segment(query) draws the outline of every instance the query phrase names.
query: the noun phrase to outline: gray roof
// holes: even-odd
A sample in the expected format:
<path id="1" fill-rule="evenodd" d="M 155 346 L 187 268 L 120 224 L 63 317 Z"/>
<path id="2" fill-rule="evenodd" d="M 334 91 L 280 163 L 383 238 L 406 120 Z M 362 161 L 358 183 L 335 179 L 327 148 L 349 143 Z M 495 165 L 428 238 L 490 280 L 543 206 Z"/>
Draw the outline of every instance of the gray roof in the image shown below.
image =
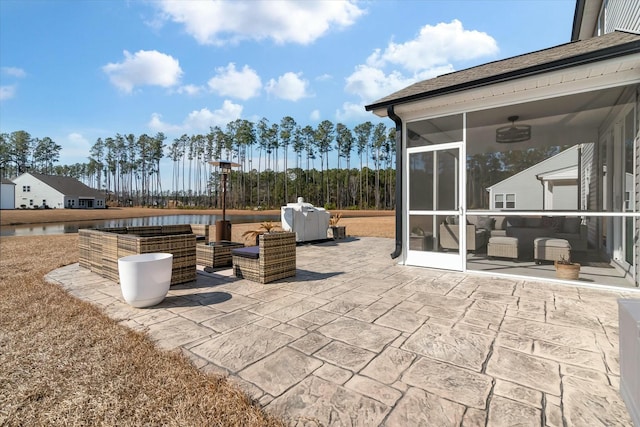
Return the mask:
<path id="1" fill-rule="evenodd" d="M 104 194 L 97 190 L 89 187 L 76 179 L 71 177 L 47 175 L 29 172 L 29 174 L 63 194 L 68 195 L 86 197 L 104 198 Z"/>
<path id="2" fill-rule="evenodd" d="M 1 184 L 10 184 L 15 185 L 15 183 L 8 179 L 4 178 L 1 179 Z"/>
<path id="3" fill-rule="evenodd" d="M 419 82 L 378 100 L 364 108 L 368 111 L 375 110 L 397 104 L 444 95 L 486 85 L 588 63 L 640 52 L 640 35 L 628 32 L 616 31 L 605 35 L 584 40 L 567 43 L 554 47 L 493 62 L 440 76 L 435 78 Z"/>

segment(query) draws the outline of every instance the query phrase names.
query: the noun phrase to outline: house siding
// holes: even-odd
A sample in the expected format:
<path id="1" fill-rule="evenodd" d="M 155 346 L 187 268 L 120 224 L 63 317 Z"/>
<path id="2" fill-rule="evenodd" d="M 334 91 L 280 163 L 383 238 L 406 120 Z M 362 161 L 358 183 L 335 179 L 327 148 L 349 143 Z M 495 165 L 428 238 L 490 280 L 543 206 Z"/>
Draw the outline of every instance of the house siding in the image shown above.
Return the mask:
<path id="1" fill-rule="evenodd" d="M 27 174 L 23 174 L 14 180 L 16 185 L 15 198 L 15 203 L 16 207 L 22 207 L 23 205 L 27 208 L 39 207 L 43 205 L 43 200 L 46 201 L 47 206 L 54 208 L 64 208 L 63 200 L 64 195 L 32 176 Z M 28 192 L 24 189 L 28 186 Z"/>
<path id="2" fill-rule="evenodd" d="M 623 30 L 637 32 L 640 30 L 640 8 L 637 1 L 629 0 L 609 0 L 605 2 L 604 12 L 605 14 L 605 18 L 604 33 L 610 33 L 616 30 Z M 594 34 L 596 37 L 598 34 Z"/>
<path id="3" fill-rule="evenodd" d="M 85 209 L 106 208 L 104 195 L 72 178 L 37 174 L 25 173 L 14 179 L 16 185 L 15 204 L 17 208 L 22 205 L 26 208 L 42 207 L 45 203 L 49 208 L 76 208 Z"/>
<path id="4" fill-rule="evenodd" d="M 553 210 L 575 210 L 577 203 L 577 196 L 578 186 L 575 184 L 571 184 L 565 185 L 559 184 L 561 185 L 554 185 L 553 192 Z"/>
<path id="5" fill-rule="evenodd" d="M 15 185 L 12 183 L 7 183 L 3 182 L 0 186 L 0 209 L 15 209 Z"/>
<path id="6" fill-rule="evenodd" d="M 640 93 L 636 91 L 636 121 L 635 158 L 635 206 L 634 206 L 636 215 L 635 218 L 635 241 L 640 243 Z M 635 276 L 636 286 L 640 281 L 640 244 L 636 243 L 635 248 L 635 257 L 634 261 L 635 269 Z"/>
<path id="7" fill-rule="evenodd" d="M 589 143 L 582 146 L 581 165 L 581 177 L 582 181 L 581 186 L 583 193 L 581 196 L 582 206 L 579 208 L 584 211 L 597 211 L 602 210 L 598 196 L 601 192 L 603 187 L 602 182 L 603 177 L 602 172 L 602 168 L 598 167 L 599 161 L 598 153 L 597 149 L 598 145 L 594 143 Z M 587 238 L 589 243 L 594 247 L 598 247 L 599 221 L 593 219 L 587 222 Z"/>
<path id="8" fill-rule="evenodd" d="M 570 148 L 546 160 L 504 180 L 495 184 L 490 187 L 490 208 L 495 210 L 494 199 L 494 194 L 516 194 L 516 205 L 515 210 L 543 210 L 544 206 L 544 188 L 542 182 L 537 179 L 536 175 L 546 172 L 563 169 L 569 165 L 577 165 L 577 150 L 574 148 Z M 569 197 L 571 206 L 566 205 L 561 208 L 573 210 L 577 209 L 577 186 L 572 184 L 570 196 L 567 196 L 567 191 L 563 192 L 563 197 Z M 553 209 L 558 210 L 554 205 Z"/>

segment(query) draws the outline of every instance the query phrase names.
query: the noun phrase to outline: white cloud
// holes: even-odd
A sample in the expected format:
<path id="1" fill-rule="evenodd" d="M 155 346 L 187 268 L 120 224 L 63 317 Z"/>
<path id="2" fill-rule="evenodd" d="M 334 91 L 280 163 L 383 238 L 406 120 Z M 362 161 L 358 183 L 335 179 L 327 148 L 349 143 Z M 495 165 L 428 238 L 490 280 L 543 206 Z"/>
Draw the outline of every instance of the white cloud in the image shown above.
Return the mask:
<path id="1" fill-rule="evenodd" d="M 178 88 L 177 92 L 180 94 L 186 94 L 190 96 L 194 96 L 202 92 L 204 88 L 202 86 L 198 86 L 191 84 L 187 85 L 185 85 Z"/>
<path id="2" fill-rule="evenodd" d="M 266 91 L 279 98 L 292 101 L 296 101 L 302 98 L 310 96 L 307 92 L 308 85 L 308 81 L 301 78 L 301 73 L 288 72 L 279 77 L 277 81 L 275 79 L 271 79 L 266 86 Z"/>
<path id="3" fill-rule="evenodd" d="M 287 43 L 310 44 L 333 28 L 344 28 L 351 25 L 366 12 L 358 7 L 355 0 L 313 1 L 285 0 L 259 1 L 190 1 L 164 0 L 158 4 L 164 18 L 184 25 L 185 31 L 201 44 L 219 44 L 233 43 L 243 40 L 251 39 L 255 40 L 270 39 L 280 44 Z"/>
<path id="4" fill-rule="evenodd" d="M 345 91 L 356 95 L 366 103 L 381 98 L 419 81 L 435 77 L 455 70 L 453 63 L 460 61 L 467 61 L 498 54 L 498 48 L 495 39 L 484 32 L 465 30 L 460 21 L 454 20 L 450 23 L 440 23 L 434 26 L 425 25 L 415 38 L 404 43 L 390 42 L 386 48 L 375 50 L 367 59 L 365 64 L 358 65 L 353 73 L 346 78 Z"/>
<path id="5" fill-rule="evenodd" d="M 319 110 L 316 109 L 312 111 L 310 115 L 310 119 L 313 121 L 319 121 L 321 117 L 321 114 Z"/>
<path id="6" fill-rule="evenodd" d="M 0 86 L 0 101 L 6 100 L 10 99 L 14 97 L 16 93 L 16 89 L 17 89 L 15 85 L 7 85 L 3 86 Z"/>
<path id="7" fill-rule="evenodd" d="M 63 137 L 63 142 L 58 141 L 64 148 L 61 153 L 61 161 L 63 164 L 67 161 L 74 163 L 79 161 L 81 162 L 84 160 L 77 160 L 80 159 L 85 159 L 84 162 L 88 158 L 91 145 L 92 145 L 84 135 L 78 132 L 72 132 Z"/>
<path id="8" fill-rule="evenodd" d="M 172 124 L 163 122 L 161 114 L 157 113 L 153 113 L 148 123 L 148 127 L 155 132 L 174 133 L 179 133 L 197 131 L 208 131 L 211 126 L 226 126 L 226 124 L 241 117 L 243 107 L 228 100 L 225 100 L 221 108 L 213 111 L 206 108 L 192 111 L 185 119 L 182 124 Z"/>
<path id="9" fill-rule="evenodd" d="M 162 115 L 158 113 L 152 113 L 151 118 L 147 125 L 151 130 L 155 132 L 172 133 L 180 132 L 183 130 L 181 125 L 175 125 L 168 123 L 162 121 Z"/>
<path id="10" fill-rule="evenodd" d="M 183 73 L 177 60 L 170 56 L 154 50 L 150 51 L 145 51 L 141 50 L 132 55 L 126 49 L 123 53 L 125 58 L 123 62 L 117 63 L 109 63 L 102 68 L 105 73 L 109 76 L 111 83 L 126 93 L 132 93 L 134 86 L 149 85 L 154 85 L 167 88 L 178 84 Z"/>
<path id="11" fill-rule="evenodd" d="M 414 76 L 406 77 L 398 71 L 393 71 L 389 74 L 385 74 L 384 70 L 365 65 L 359 65 L 351 75 L 347 77 L 345 89 L 348 92 L 359 96 L 362 100 L 369 101 L 375 100 L 401 89 L 417 81 L 417 77 Z"/>
<path id="12" fill-rule="evenodd" d="M 241 71 L 237 71 L 234 63 L 229 63 L 226 68 L 220 67 L 216 69 L 217 75 L 213 77 L 207 82 L 210 89 L 216 92 L 221 96 L 228 96 L 244 100 L 246 100 L 259 95 L 262 85 L 261 79 L 255 70 L 252 69 L 246 64 Z"/>
<path id="13" fill-rule="evenodd" d="M 1 67 L 1 70 L 3 74 L 11 76 L 18 78 L 22 78 L 26 77 L 26 73 L 23 69 L 15 67 Z"/>
<path id="14" fill-rule="evenodd" d="M 420 72 L 430 68 L 446 65 L 456 61 L 465 61 L 498 54 L 498 48 L 496 40 L 484 32 L 465 30 L 461 22 L 454 19 L 451 23 L 440 23 L 434 26 L 428 25 L 422 27 L 417 37 L 404 43 L 389 43 L 385 50 L 376 49 L 372 55 L 367 59 L 367 65 L 379 67 L 389 64 L 399 65 L 412 72 Z"/>
<path id="15" fill-rule="evenodd" d="M 57 135 L 54 134 L 49 136 L 57 143 L 60 144 L 63 148 L 60 153 L 59 163 L 63 165 L 69 165 L 77 163 L 86 163 L 90 155 L 90 149 L 95 139 L 91 143 L 86 134 L 79 131 L 75 131 L 73 132 Z M 89 134 L 96 130 L 94 129 L 88 130 Z M 102 129 L 100 133 L 105 132 Z"/>
<path id="16" fill-rule="evenodd" d="M 68 135 L 67 136 L 68 141 L 73 144 L 75 145 L 82 146 L 88 146 L 88 141 L 82 134 L 75 132 L 73 132 Z"/>
<path id="17" fill-rule="evenodd" d="M 336 111 L 336 119 L 341 122 L 355 121 L 360 120 L 371 120 L 371 112 L 366 111 L 363 104 L 354 103 L 348 102 L 344 102 L 342 108 Z"/>

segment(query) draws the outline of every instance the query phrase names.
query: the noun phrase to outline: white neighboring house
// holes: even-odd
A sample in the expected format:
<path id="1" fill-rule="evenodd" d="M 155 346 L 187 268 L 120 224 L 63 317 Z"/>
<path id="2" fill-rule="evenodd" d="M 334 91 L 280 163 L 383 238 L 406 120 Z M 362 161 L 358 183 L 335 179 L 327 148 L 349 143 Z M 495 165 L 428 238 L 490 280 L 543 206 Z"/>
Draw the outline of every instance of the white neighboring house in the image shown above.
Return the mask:
<path id="1" fill-rule="evenodd" d="M 574 210 L 578 209 L 580 201 L 579 196 L 579 179 L 578 166 L 582 144 L 578 144 L 487 188 L 490 199 L 490 209 L 495 210 Z"/>
<path id="2" fill-rule="evenodd" d="M 7 179 L 2 179 L 0 185 L 0 209 L 15 209 L 15 183 Z"/>
<path id="3" fill-rule="evenodd" d="M 104 194 L 87 186 L 76 179 L 68 177 L 45 175 L 27 172 L 14 179 L 15 186 L 15 206 L 27 208 L 42 207 L 76 209 L 102 209 L 106 207 Z"/>

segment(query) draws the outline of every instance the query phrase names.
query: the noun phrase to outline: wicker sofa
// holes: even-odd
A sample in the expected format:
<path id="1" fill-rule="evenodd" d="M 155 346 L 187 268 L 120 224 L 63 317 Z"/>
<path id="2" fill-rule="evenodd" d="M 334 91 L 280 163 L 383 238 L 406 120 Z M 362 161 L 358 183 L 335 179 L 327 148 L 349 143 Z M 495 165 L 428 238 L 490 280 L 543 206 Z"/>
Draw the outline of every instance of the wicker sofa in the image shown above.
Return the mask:
<path id="1" fill-rule="evenodd" d="M 474 224 L 474 219 L 470 215 L 468 218 L 469 223 L 465 225 L 467 245 L 467 250 L 472 251 L 476 251 L 483 247 L 488 243 L 489 231 L 483 224 L 476 222 Z M 453 223 L 458 217 L 448 217 L 444 222 L 440 224 L 439 232 L 440 246 L 445 249 L 452 250 L 457 250 L 459 247 L 460 231 L 460 225 Z"/>
<path id="2" fill-rule="evenodd" d="M 491 237 L 500 236 L 514 237 L 518 238 L 519 253 L 527 259 L 533 258 L 534 253 L 534 239 L 543 237 L 567 240 L 571 247 L 571 251 L 586 251 L 588 247 L 587 229 L 587 225 L 581 223 L 581 217 L 530 217 L 508 216 L 495 216 L 493 226 L 490 233 Z"/>
<path id="3" fill-rule="evenodd" d="M 210 231 L 211 225 L 207 224 L 190 224 L 191 229 L 192 233 L 196 235 L 196 240 L 199 241 L 203 240 L 206 243 L 210 242 L 210 238 L 211 234 Z"/>
<path id="4" fill-rule="evenodd" d="M 196 238 L 189 224 L 181 225 L 124 227 L 99 229 L 79 229 L 79 265 L 115 282 L 119 282 L 118 267 L 118 259 L 125 256 L 139 254 L 160 252 L 173 253 L 173 259 L 171 285 L 192 281 L 196 279 Z"/>
<path id="5" fill-rule="evenodd" d="M 239 278 L 244 278 L 264 284 L 284 278 L 295 276 L 296 272 L 296 234 L 293 232 L 273 232 L 260 235 L 258 239 L 258 245 L 242 248 L 232 250 L 233 270 L 235 276 Z"/>

